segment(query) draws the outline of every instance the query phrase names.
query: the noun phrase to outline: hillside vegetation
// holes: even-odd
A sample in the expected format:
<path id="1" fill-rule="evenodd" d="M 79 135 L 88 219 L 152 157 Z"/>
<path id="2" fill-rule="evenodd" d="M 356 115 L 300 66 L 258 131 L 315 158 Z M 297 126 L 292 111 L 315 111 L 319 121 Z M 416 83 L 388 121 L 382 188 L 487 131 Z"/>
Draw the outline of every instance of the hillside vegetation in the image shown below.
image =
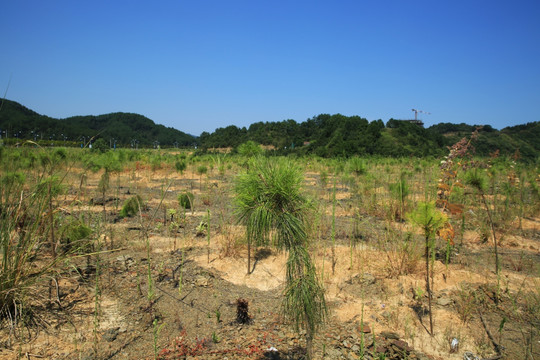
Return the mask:
<path id="1" fill-rule="evenodd" d="M 202 132 L 200 139 L 202 147 L 207 149 L 226 147 L 235 147 L 247 141 L 252 141 L 265 145 L 271 145 L 281 153 L 315 154 L 324 157 L 366 155 L 373 155 L 399 157 L 406 156 L 439 156 L 447 152 L 447 148 L 464 136 L 470 135 L 475 129 L 479 128 L 479 135 L 475 145 L 477 155 L 486 156 L 499 150 L 500 154 L 512 155 L 519 151 L 520 157 L 529 160 L 536 159 L 540 150 L 540 121 L 502 129 L 500 132 L 489 125 L 482 126 L 444 123 L 431 126 L 427 129 L 409 122 L 391 119 L 385 125 L 382 120 L 369 121 L 358 116 L 351 116 L 322 114 L 300 123 L 293 120 L 287 120 L 279 122 L 254 123 L 247 128 L 239 128 L 233 125 L 217 129 L 212 133 Z"/>
<path id="2" fill-rule="evenodd" d="M 489 125 L 476 125 L 441 123 L 425 128 L 406 121 L 391 119 L 385 123 L 381 120 L 370 121 L 359 116 L 321 114 L 300 123 L 291 119 L 275 122 L 255 122 L 247 128 L 233 125 L 217 129 L 212 133 L 204 132 L 198 137 L 158 124 L 142 115 L 122 112 L 99 115 L 76 116 L 63 119 L 55 119 L 35 112 L 16 102 L 4 100 L 0 116 L 0 129 L 4 138 L 6 133 L 11 140 L 24 139 L 53 142 L 62 141 L 63 145 L 78 146 L 85 140 L 101 138 L 111 146 L 115 140 L 118 147 L 183 147 L 200 145 L 203 151 L 211 151 L 217 148 L 236 148 L 245 142 L 250 141 L 271 147 L 279 154 L 295 153 L 299 155 L 312 154 L 324 157 L 343 157 L 372 155 L 397 157 L 418 156 L 440 156 L 446 153 L 448 147 L 479 128 L 479 135 L 475 142 L 476 155 L 485 156 L 495 153 L 507 156 L 513 155 L 527 161 L 536 161 L 540 150 L 540 122 L 533 122 L 497 130 Z"/>
<path id="3" fill-rule="evenodd" d="M 158 124 L 144 116 L 138 114 L 119 112 L 95 116 L 91 115 L 83 116 L 76 116 L 63 119 L 55 119 L 35 112 L 14 101 L 4 100 L 0 116 L 0 129 L 8 132 L 8 137 L 46 141 L 55 140 L 67 141 L 73 144 L 80 143 L 84 138 L 87 142 L 90 138 L 96 139 L 101 137 L 107 141 L 114 138 L 119 146 L 128 147 L 133 143 L 138 142 L 138 146 L 148 147 L 158 143 L 162 146 L 191 146 L 197 142 L 195 137 L 175 129 Z"/>

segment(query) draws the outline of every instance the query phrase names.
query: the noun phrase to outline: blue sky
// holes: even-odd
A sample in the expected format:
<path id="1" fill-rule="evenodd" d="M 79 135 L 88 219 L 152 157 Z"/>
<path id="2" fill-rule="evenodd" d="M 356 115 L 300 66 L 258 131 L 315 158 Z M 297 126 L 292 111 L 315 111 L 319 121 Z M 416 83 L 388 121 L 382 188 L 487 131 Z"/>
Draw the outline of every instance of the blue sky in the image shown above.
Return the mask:
<path id="1" fill-rule="evenodd" d="M 359 115 L 369 120 L 414 117 L 412 107 L 432 113 L 420 117 L 429 125 L 442 122 L 490 124 L 496 128 L 540 120 L 540 1 L 439 1 L 384 1 L 292 1 L 225 0 L 217 1 L 31 1 L 3 1 L 0 16 L 0 87 L 2 96 L 11 77 L 7 97 L 43 114 L 58 118 L 121 111 L 143 114 L 156 122 L 196 135 L 230 125 L 245 126 L 257 121 L 305 120 L 321 113 Z"/>

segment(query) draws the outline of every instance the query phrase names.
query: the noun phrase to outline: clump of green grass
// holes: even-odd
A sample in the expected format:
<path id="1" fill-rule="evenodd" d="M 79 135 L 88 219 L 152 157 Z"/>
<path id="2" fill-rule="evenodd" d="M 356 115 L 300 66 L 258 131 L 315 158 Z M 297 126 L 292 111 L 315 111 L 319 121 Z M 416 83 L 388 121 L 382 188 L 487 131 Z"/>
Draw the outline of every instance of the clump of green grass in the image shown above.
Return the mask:
<path id="1" fill-rule="evenodd" d="M 137 214 L 141 208 L 142 208 L 144 203 L 142 198 L 138 195 L 134 195 L 136 196 L 131 197 L 125 201 L 121 210 L 119 214 L 120 217 L 131 217 Z"/>
<path id="2" fill-rule="evenodd" d="M 82 219 L 78 219 L 70 216 L 63 220 L 63 224 L 60 227 L 60 240 L 63 246 L 67 249 L 73 249 L 80 253 L 84 253 L 90 251 L 92 247 L 90 236 L 93 231 Z"/>
<path id="3" fill-rule="evenodd" d="M 177 199 L 178 199 L 179 206 L 185 209 L 192 209 L 193 206 L 194 196 L 191 192 L 184 192 L 179 194 Z"/>
<path id="4" fill-rule="evenodd" d="M 187 166 L 187 164 L 185 160 L 177 160 L 175 163 L 175 168 L 181 175 L 186 170 Z"/>
<path id="5" fill-rule="evenodd" d="M 351 158 L 350 158 L 348 162 L 348 166 L 351 172 L 358 176 L 363 175 L 367 173 L 367 168 L 366 164 L 364 160 L 356 156 Z"/>
<path id="6" fill-rule="evenodd" d="M 15 329 L 32 321 L 33 304 L 37 302 L 48 302 L 43 289 L 57 271 L 57 266 L 62 264 L 67 252 L 59 255 L 55 253 L 56 244 L 54 233 L 56 224 L 53 220 L 57 207 L 56 197 L 62 185 L 55 174 L 54 159 L 61 156 L 63 152 L 59 151 L 53 152 L 43 151 L 40 155 L 44 165 L 37 168 L 37 176 L 21 170 L 26 160 L 22 157 L 16 161 L 1 159 L 0 167 L 6 171 L 0 175 L 0 317 L 0 321 L 6 321 L 10 329 Z M 43 251 L 48 248 L 52 251 Z M 7 339 L 8 344 L 12 339 Z"/>

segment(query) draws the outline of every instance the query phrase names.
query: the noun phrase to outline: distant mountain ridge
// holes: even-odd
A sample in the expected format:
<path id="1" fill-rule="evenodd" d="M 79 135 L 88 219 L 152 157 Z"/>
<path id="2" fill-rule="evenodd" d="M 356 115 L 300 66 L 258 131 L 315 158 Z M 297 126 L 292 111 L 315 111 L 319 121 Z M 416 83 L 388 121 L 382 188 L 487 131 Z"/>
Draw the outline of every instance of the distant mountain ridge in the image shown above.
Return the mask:
<path id="1" fill-rule="evenodd" d="M 82 141 L 83 137 L 87 140 L 93 137 L 96 139 L 100 137 L 108 141 L 116 141 L 119 146 L 129 146 L 133 143 L 142 146 L 151 146 L 156 143 L 162 146 L 192 146 L 197 143 L 197 138 L 176 129 L 158 124 L 143 115 L 131 113 L 119 112 L 100 115 L 75 116 L 62 119 L 57 119 L 44 115 L 39 114 L 14 101 L 5 99 L 0 112 L 0 129 L 5 138 L 6 132 L 10 138 L 17 137 L 26 139 L 43 140 L 55 140 Z"/>
<path id="2" fill-rule="evenodd" d="M 64 119 L 57 119 L 39 114 L 14 101 L 4 100 L 0 114 L 0 131 L 11 138 L 43 140 L 65 140 L 76 142 L 101 137 L 107 142 L 116 141 L 118 146 L 128 147 L 138 142 L 138 146 L 149 147 L 159 144 L 164 147 L 200 145 L 203 150 L 226 147 L 234 148 L 247 141 L 273 146 L 279 154 L 314 154 L 324 157 L 366 155 L 401 157 L 406 156 L 442 156 L 448 153 L 448 147 L 472 133 L 478 126 L 464 124 L 440 123 L 427 128 L 405 121 L 390 119 L 386 124 L 381 120 L 370 121 L 359 116 L 321 114 L 300 123 L 290 119 L 276 122 L 255 122 L 247 128 L 231 125 L 224 128 L 218 128 L 212 133 L 204 132 L 198 137 L 161 125 L 142 115 L 122 112 L 101 115 L 75 116 Z M 486 156 L 497 151 L 502 155 L 510 156 L 518 152 L 523 159 L 536 162 L 540 153 L 540 121 L 495 130 L 491 125 L 481 126 L 478 139 L 474 143 L 476 154 Z"/>

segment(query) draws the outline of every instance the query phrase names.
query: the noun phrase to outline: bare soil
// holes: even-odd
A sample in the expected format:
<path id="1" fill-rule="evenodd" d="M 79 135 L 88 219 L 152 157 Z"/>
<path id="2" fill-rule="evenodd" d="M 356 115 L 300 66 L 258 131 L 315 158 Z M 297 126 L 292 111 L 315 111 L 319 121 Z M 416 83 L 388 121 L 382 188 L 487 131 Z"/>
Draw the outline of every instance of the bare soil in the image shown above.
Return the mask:
<path id="1" fill-rule="evenodd" d="M 284 286 L 286 254 L 264 247 L 253 253 L 251 274 L 247 275 L 247 256 L 242 227 L 235 224 L 231 206 L 231 175 L 224 178 L 212 173 L 207 177 L 188 172 L 181 176 L 168 169 L 157 170 L 143 169 L 135 173 L 127 171 L 111 178 L 110 196 L 119 198 L 103 205 L 87 205 L 97 196 L 98 173 L 89 177 L 81 205 L 66 207 L 65 211 L 77 216 L 105 217 L 99 231 L 99 254 L 69 258 L 68 270 L 58 274 L 58 297 L 55 288 L 49 304 L 36 304 L 33 323 L 14 335 L 6 325 L 1 330 L 0 359 L 152 359 L 156 352 L 160 358 L 241 359 L 272 358 L 268 348 L 275 348 L 282 359 L 301 359 L 305 354 L 305 340 L 302 332 L 298 333 L 280 318 L 281 294 Z M 501 237 L 502 274 L 498 291 L 494 272 L 492 246 L 482 239 L 474 229 L 467 229 L 447 266 L 442 258 L 435 262 L 433 313 L 435 335 L 430 337 L 426 294 L 422 293 L 425 283 L 421 239 L 413 236 L 415 245 L 406 254 L 400 249 L 399 242 L 384 241 L 388 228 L 413 231 L 403 222 L 391 222 L 365 214 L 360 217 L 360 236 L 353 238 L 351 232 L 354 210 L 348 203 L 352 193 L 340 187 L 337 197 L 335 246 L 330 237 L 331 205 L 327 191 L 324 215 L 320 220 L 323 231 L 316 235 L 310 250 L 326 287 L 330 315 L 314 340 L 315 359 L 356 359 L 384 352 L 389 359 L 462 359 L 467 350 L 482 358 L 497 356 L 495 344 L 504 347 L 503 354 L 508 359 L 540 358 L 538 319 L 530 319 L 540 302 L 540 217 L 523 218 L 520 230 L 516 221 Z M 142 216 L 120 219 L 117 214 L 124 200 L 139 193 L 148 204 Z M 178 209 L 177 194 L 185 190 L 195 193 L 194 211 L 178 212 L 175 219 L 182 226 L 172 230 L 168 209 Z M 246 299 L 249 303 L 250 323 L 237 323 L 237 299 Z M 210 246 L 206 236 L 197 236 L 197 227 L 206 220 L 210 211 Z M 317 174 L 306 175 L 306 184 L 313 193 L 320 187 Z M 73 191 L 64 196 L 66 203 L 77 197 Z M 456 338 L 460 345 L 454 353 L 450 344 Z M 394 271 L 406 261 L 406 271 Z"/>

